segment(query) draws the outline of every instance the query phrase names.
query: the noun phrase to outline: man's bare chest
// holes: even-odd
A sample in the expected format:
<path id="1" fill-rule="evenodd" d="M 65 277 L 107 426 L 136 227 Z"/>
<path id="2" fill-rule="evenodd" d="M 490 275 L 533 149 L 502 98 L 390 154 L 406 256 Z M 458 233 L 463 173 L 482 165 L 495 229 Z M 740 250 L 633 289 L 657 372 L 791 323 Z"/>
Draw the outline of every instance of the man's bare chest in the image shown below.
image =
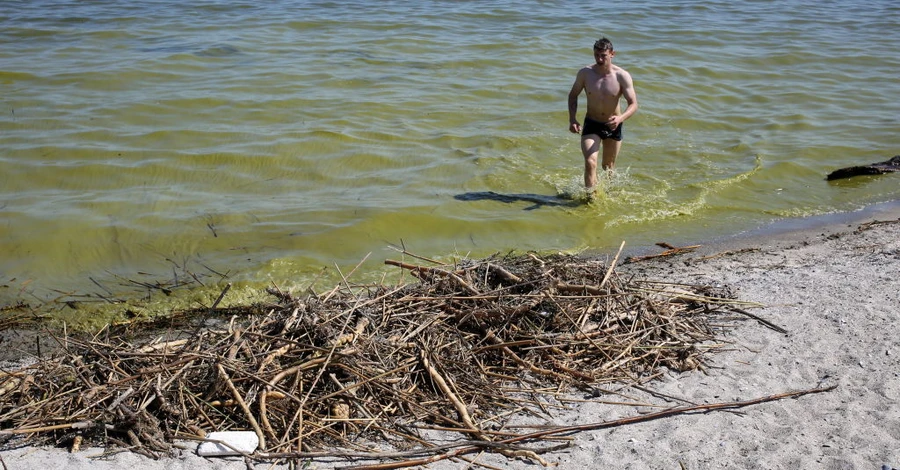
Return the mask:
<path id="1" fill-rule="evenodd" d="M 596 74 L 591 74 L 585 85 L 588 94 L 601 96 L 618 97 L 621 93 L 621 87 L 615 74 L 610 74 L 603 76 Z"/>

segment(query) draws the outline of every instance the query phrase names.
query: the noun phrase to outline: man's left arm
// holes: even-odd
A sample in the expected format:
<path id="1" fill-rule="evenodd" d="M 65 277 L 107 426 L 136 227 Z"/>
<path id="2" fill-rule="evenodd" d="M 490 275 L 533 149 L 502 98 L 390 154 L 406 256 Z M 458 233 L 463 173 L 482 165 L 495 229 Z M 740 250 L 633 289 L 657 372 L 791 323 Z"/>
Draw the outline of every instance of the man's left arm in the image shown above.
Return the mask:
<path id="1" fill-rule="evenodd" d="M 627 106 L 622 115 L 614 116 L 616 127 L 632 116 L 638 109 L 638 102 L 632 78 L 628 72 L 622 71 L 621 79 L 622 92 L 623 96 L 626 101 Z"/>

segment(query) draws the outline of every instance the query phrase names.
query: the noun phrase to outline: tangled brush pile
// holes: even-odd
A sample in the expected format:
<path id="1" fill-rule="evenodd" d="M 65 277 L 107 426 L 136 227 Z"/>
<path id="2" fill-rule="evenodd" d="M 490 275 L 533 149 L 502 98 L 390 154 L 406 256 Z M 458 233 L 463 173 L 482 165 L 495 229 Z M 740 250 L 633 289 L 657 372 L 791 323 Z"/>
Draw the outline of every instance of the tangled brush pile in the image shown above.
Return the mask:
<path id="1" fill-rule="evenodd" d="M 740 304 L 729 294 L 706 287 L 621 279 L 609 263 L 572 256 L 539 257 L 529 254 L 462 261 L 453 266 L 423 266 L 387 261 L 418 278 L 418 282 L 395 286 L 342 284 L 325 293 L 300 297 L 271 288 L 272 303 L 227 309 L 232 319 L 210 326 L 209 319 L 155 342 L 134 344 L 110 328 L 88 339 L 62 338 L 63 353 L 21 369 L 0 373 L 0 433 L 24 435 L 65 445 L 83 439 L 157 456 L 167 453 L 178 439 L 202 439 L 209 431 L 254 430 L 261 442 L 259 456 L 376 455 L 383 450 L 440 449 L 426 435 L 457 436 L 487 444 L 514 435 L 504 427 L 511 416 L 524 413 L 548 414 L 545 404 L 572 389 L 602 390 L 606 383 L 645 383 L 667 368 L 682 371 L 702 368 L 709 352 L 715 348 L 713 319 Z M 485 445 L 500 452 L 533 452 L 521 447 Z"/>

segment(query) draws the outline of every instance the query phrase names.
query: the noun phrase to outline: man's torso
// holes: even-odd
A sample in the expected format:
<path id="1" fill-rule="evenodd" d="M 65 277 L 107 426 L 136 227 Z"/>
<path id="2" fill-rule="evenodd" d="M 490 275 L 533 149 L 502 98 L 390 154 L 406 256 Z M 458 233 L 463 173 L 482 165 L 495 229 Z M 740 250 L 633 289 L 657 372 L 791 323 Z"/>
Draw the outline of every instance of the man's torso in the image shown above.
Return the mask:
<path id="1" fill-rule="evenodd" d="M 586 115 L 592 119 L 604 122 L 614 115 L 620 114 L 619 101 L 623 94 L 620 76 L 622 69 L 613 65 L 608 73 L 597 72 L 593 67 L 587 67 L 585 83 L 585 88 L 587 99 L 587 110 Z"/>

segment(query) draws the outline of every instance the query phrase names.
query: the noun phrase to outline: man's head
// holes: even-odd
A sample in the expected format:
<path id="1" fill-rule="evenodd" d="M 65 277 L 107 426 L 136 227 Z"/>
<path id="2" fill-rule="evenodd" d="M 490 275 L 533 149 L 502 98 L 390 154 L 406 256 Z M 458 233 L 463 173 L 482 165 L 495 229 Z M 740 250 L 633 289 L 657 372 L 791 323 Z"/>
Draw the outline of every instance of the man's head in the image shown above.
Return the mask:
<path id="1" fill-rule="evenodd" d="M 605 37 L 602 37 L 594 43 L 593 47 L 594 51 L 606 52 L 610 52 L 610 53 L 614 51 L 613 46 L 610 40 Z"/>
<path id="2" fill-rule="evenodd" d="M 609 39 L 603 37 L 595 42 L 593 48 L 594 58 L 598 65 L 604 65 L 610 62 L 615 55 L 612 43 Z"/>

